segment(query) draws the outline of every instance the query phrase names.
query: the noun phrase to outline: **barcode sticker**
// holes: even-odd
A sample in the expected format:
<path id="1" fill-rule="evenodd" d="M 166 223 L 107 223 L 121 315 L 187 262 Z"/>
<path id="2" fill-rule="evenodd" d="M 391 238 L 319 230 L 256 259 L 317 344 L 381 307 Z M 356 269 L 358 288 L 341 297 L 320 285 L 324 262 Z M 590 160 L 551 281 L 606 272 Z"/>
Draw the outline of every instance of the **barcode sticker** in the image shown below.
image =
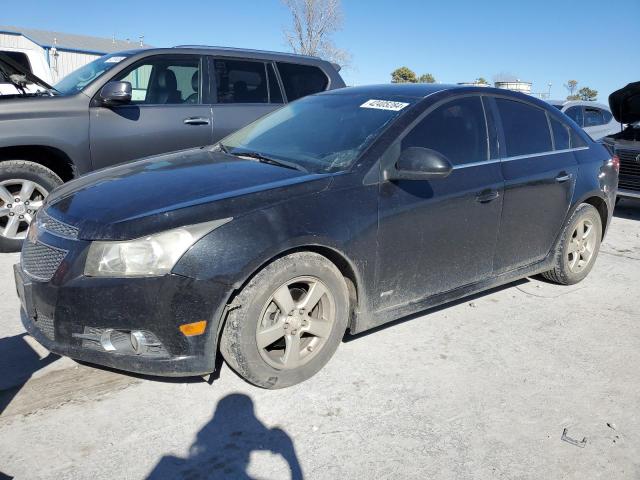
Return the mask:
<path id="1" fill-rule="evenodd" d="M 400 102 L 384 100 L 371 99 L 361 105 L 361 108 L 379 109 L 383 110 L 396 111 L 400 111 L 410 104 L 408 103 Z"/>

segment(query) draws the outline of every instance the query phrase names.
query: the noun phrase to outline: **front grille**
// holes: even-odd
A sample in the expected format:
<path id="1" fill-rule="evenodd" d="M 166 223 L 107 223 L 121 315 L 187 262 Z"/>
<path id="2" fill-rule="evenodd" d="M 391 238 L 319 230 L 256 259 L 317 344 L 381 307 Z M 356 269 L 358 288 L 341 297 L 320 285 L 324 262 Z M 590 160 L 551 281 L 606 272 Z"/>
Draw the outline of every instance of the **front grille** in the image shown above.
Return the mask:
<path id="1" fill-rule="evenodd" d="M 636 159 L 640 154 L 640 150 L 632 151 L 634 150 L 617 150 L 617 154 L 620 159 L 619 188 L 629 190 L 640 191 L 640 162 Z"/>
<path id="2" fill-rule="evenodd" d="M 21 259 L 21 265 L 24 272 L 36 280 L 47 281 L 51 280 L 57 271 L 68 252 L 40 243 L 32 243 L 27 239 L 23 244 Z"/>
<path id="3" fill-rule="evenodd" d="M 43 229 L 56 235 L 71 239 L 78 239 L 79 229 L 51 217 L 43 211 L 39 211 L 37 219 L 38 223 Z"/>
<path id="4" fill-rule="evenodd" d="M 55 334 L 54 323 L 53 319 L 43 315 L 37 312 L 34 323 L 45 336 L 52 341 L 55 340 Z"/>

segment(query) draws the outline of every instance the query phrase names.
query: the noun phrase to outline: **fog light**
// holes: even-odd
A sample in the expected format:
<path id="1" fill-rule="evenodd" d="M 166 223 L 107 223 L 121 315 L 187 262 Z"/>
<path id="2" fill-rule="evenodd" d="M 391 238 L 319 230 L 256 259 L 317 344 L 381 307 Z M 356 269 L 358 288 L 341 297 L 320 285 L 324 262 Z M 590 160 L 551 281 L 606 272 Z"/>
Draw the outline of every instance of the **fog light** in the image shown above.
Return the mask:
<path id="1" fill-rule="evenodd" d="M 195 336 L 203 334 L 206 331 L 207 321 L 199 321 L 194 323 L 184 324 L 179 327 L 180 331 L 186 336 Z"/>
<path id="2" fill-rule="evenodd" d="M 146 344 L 146 338 L 143 332 L 139 331 L 132 331 L 131 333 L 130 340 L 134 351 L 138 354 L 142 353 Z"/>

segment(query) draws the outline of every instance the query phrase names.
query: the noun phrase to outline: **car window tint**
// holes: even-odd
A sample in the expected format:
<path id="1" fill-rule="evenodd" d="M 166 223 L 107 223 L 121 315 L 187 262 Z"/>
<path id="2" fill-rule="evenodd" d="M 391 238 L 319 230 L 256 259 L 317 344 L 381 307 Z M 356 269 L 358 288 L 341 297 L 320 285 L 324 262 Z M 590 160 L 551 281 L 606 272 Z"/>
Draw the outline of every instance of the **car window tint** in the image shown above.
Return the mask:
<path id="1" fill-rule="evenodd" d="M 570 127 L 567 125 L 552 117 L 550 117 L 550 121 L 554 138 L 555 150 L 569 149 L 571 144 L 570 141 Z"/>
<path id="2" fill-rule="evenodd" d="M 551 138 L 545 110 L 518 101 L 496 98 L 496 102 L 501 119 L 505 138 L 506 152 L 508 157 L 539 153 L 552 150 Z"/>
<path id="3" fill-rule="evenodd" d="M 587 144 L 583 138 L 572 128 L 570 130 L 570 144 L 571 148 L 578 148 L 587 146 Z"/>
<path id="4" fill-rule="evenodd" d="M 200 58 L 192 56 L 179 58 L 173 58 L 160 56 L 148 59 L 137 64 L 132 68 L 117 76 L 114 80 L 126 81 L 132 84 L 132 104 L 195 104 L 200 103 L 198 89 L 200 82 Z"/>
<path id="5" fill-rule="evenodd" d="M 584 126 L 587 127 L 603 125 L 605 123 L 603 113 L 601 109 L 589 107 L 584 108 Z"/>
<path id="6" fill-rule="evenodd" d="M 228 60 L 216 59 L 214 63 L 217 89 L 217 99 L 218 103 L 269 103 L 268 88 L 265 64 L 261 62 L 238 60 Z"/>
<path id="7" fill-rule="evenodd" d="M 408 135 L 402 139 L 402 150 L 411 147 L 421 147 L 435 150 L 444 155 L 455 165 L 487 160 L 488 154 L 487 132 L 483 108 L 480 97 L 465 97 L 448 102 L 440 106 L 430 113 L 414 127 Z"/>
<path id="8" fill-rule="evenodd" d="M 321 69 L 312 66 L 295 64 L 278 62 L 278 67 L 288 101 L 292 101 L 305 96 L 326 90 L 328 83 L 328 79 Z"/>
<path id="9" fill-rule="evenodd" d="M 611 122 L 611 121 L 613 118 L 613 116 L 611 112 L 607 110 L 602 110 L 602 113 L 604 118 L 604 122 L 607 123 Z"/>
<path id="10" fill-rule="evenodd" d="M 282 93 L 280 89 L 273 65 L 269 63 L 267 67 L 268 73 L 269 89 L 270 103 L 283 103 L 283 98 Z"/>
<path id="11" fill-rule="evenodd" d="M 583 113 L 582 107 L 578 106 L 574 106 L 569 108 L 565 111 L 565 114 L 574 120 L 578 125 L 582 127 L 583 125 Z"/>

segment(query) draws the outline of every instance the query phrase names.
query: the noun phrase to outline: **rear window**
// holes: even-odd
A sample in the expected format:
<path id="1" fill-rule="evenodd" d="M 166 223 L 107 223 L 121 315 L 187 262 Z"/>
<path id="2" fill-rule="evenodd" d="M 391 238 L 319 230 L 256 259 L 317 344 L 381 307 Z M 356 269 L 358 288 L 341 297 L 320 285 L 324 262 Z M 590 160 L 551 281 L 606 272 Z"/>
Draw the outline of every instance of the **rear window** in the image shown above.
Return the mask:
<path id="1" fill-rule="evenodd" d="M 292 101 L 305 96 L 326 90 L 328 83 L 328 78 L 320 68 L 311 66 L 278 62 L 277 66 L 280 73 L 286 96 L 288 101 Z"/>
<path id="2" fill-rule="evenodd" d="M 496 102 L 501 119 L 504 132 L 507 153 L 509 157 L 540 153 L 552 150 L 551 137 L 545 111 L 539 108 L 517 101 L 496 98 Z"/>

